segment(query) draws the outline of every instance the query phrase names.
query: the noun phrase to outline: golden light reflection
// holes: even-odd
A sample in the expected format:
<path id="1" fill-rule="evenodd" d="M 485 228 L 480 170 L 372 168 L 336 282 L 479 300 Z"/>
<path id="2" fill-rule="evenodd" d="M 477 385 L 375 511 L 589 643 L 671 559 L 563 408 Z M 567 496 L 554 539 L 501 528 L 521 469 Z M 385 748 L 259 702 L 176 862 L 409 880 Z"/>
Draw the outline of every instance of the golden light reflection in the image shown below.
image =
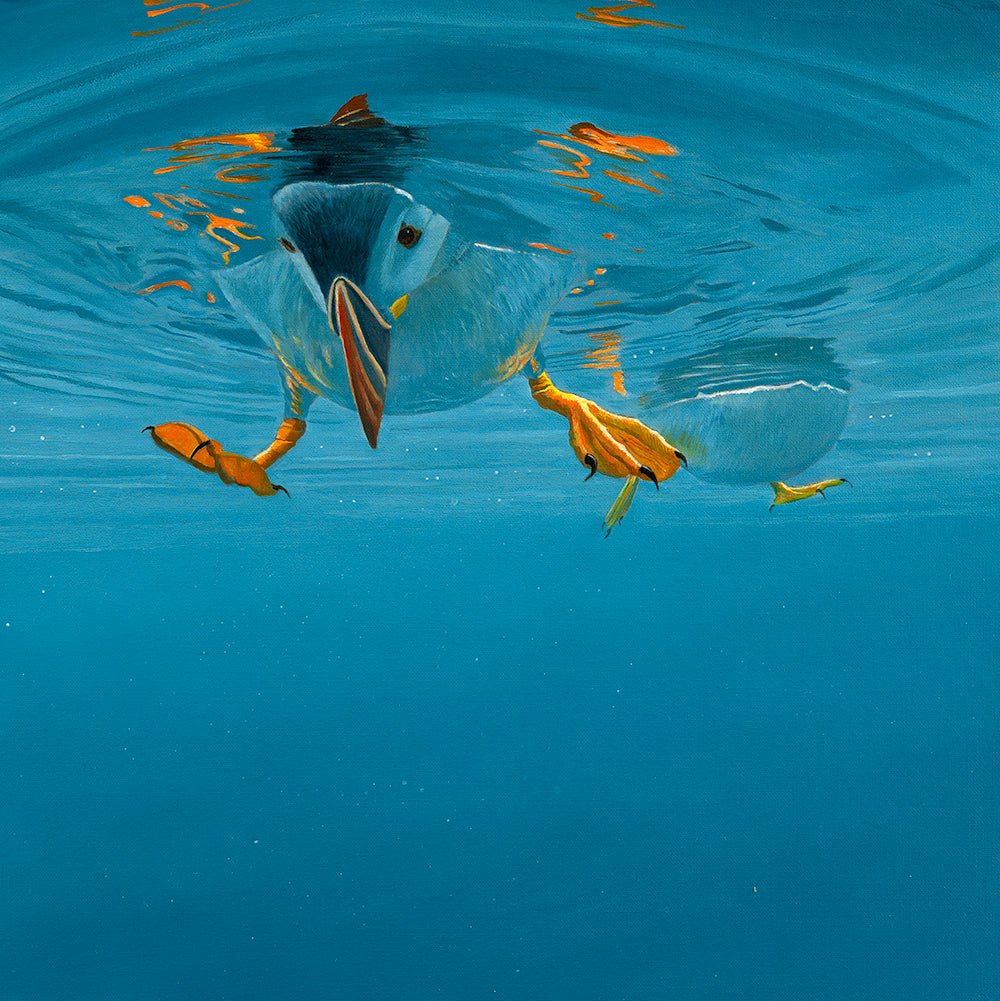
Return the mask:
<path id="1" fill-rule="evenodd" d="M 542 243 L 527 243 L 528 246 L 535 248 L 548 250 L 559 254 L 568 255 L 572 254 L 572 251 L 558 248 Z"/>
<path id="2" fill-rule="evenodd" d="M 655 9 L 656 5 L 649 0 L 627 0 L 623 3 L 605 7 L 588 7 L 586 13 L 578 12 L 576 16 L 580 19 L 593 21 L 613 26 L 634 26 L 641 25 L 676 29 L 683 30 L 685 26 L 668 23 L 656 20 L 623 16 L 622 12 L 637 7 L 647 7 Z"/>
<path id="3" fill-rule="evenodd" d="M 179 210 L 177 206 L 191 206 L 199 208 L 208 208 L 205 204 L 197 200 L 184 195 L 169 195 L 162 193 L 154 192 L 152 196 L 169 208 L 176 211 Z"/>
<path id="4" fill-rule="evenodd" d="M 213 6 L 207 3 L 197 2 L 192 2 L 163 6 L 164 0 L 143 0 L 144 6 L 160 8 L 146 11 L 147 18 L 153 18 L 180 10 L 194 9 L 203 14 L 209 13 L 240 5 L 249 0 L 235 0 L 229 3 Z M 143 37 L 161 34 L 198 23 L 205 18 L 200 17 L 189 20 L 176 22 L 172 25 L 144 31 L 131 31 L 132 37 Z"/>
<path id="5" fill-rule="evenodd" d="M 551 169 L 550 173 L 569 178 L 587 178 L 591 176 L 588 170 L 593 161 L 589 155 L 573 146 L 551 140 L 558 139 L 581 145 L 592 151 L 622 160 L 643 163 L 650 156 L 677 156 L 677 149 L 664 141 L 651 136 L 639 135 L 628 136 L 615 133 L 589 122 L 579 122 L 569 127 L 566 133 L 556 133 L 535 129 L 536 134 L 553 138 L 536 140 L 538 144 L 549 149 L 573 170 Z M 663 194 L 658 188 L 629 174 L 614 170 L 601 169 L 603 175 L 628 186 L 637 187 L 655 194 Z M 589 194 L 591 202 L 604 204 L 611 208 L 619 209 L 605 200 L 605 195 L 593 189 L 574 186 L 555 181 L 553 183 Z M 649 174 L 670 182 L 666 175 L 651 170 Z M 614 234 L 601 234 L 608 239 L 614 239 Z M 574 158 L 567 162 L 566 156 Z"/>
<path id="6" fill-rule="evenodd" d="M 615 391 L 622 395 L 627 395 L 621 370 L 619 353 L 621 345 L 621 333 L 615 331 L 588 334 L 590 339 L 598 345 L 585 354 L 589 361 L 583 363 L 583 368 L 602 369 L 613 369 L 612 382 Z"/>
<path id="7" fill-rule="evenodd" d="M 266 173 L 247 173 L 248 170 L 268 170 L 269 164 L 245 164 L 238 167 L 225 168 L 217 172 L 216 179 L 224 182 L 245 184 L 263 180 L 267 177 Z"/>
<path id="8" fill-rule="evenodd" d="M 660 194 L 659 190 L 644 182 L 628 175 L 613 171 L 605 170 L 602 172 L 607 176 L 626 184 L 639 187 L 654 193 Z"/>
<path id="9" fill-rule="evenodd" d="M 211 161 L 225 161 L 267 153 L 279 152 L 282 148 L 274 145 L 275 133 L 244 133 L 204 137 L 182 140 L 164 147 L 146 148 L 145 152 L 168 151 L 179 155 L 170 157 L 168 165 L 154 170 L 155 174 L 168 173 L 190 165 Z M 263 179 L 263 175 L 239 174 L 231 175 L 231 171 L 266 170 L 269 165 L 261 162 L 221 168 L 216 175 L 217 180 L 232 183 L 246 183 L 256 180 Z M 214 145 L 240 147 L 235 151 L 219 151 L 203 152 L 201 148 Z"/>
<path id="10" fill-rule="evenodd" d="M 231 254 L 241 249 L 239 241 L 264 239 L 247 231 L 254 228 L 253 224 L 215 211 L 206 202 L 181 192 L 170 193 L 157 191 L 151 193 L 151 198 L 173 212 L 192 217 L 202 217 L 206 219 L 205 228 L 200 232 L 223 244 L 222 259 L 228 265 Z M 186 232 L 190 227 L 190 222 L 174 218 L 166 218 L 164 212 L 159 210 L 150 210 L 147 214 L 158 220 L 163 220 L 166 226 L 176 232 Z M 146 208 L 154 203 L 147 198 L 136 195 L 126 195 L 123 199 L 126 203 L 138 208 Z M 139 295 L 170 285 L 179 285 L 190 290 L 190 286 L 187 282 L 175 281 L 160 284 L 141 291 Z M 232 197 L 223 192 L 214 192 L 198 189 L 206 194 L 222 197 Z M 230 212 L 243 215 L 244 209 L 235 205 L 230 207 Z M 208 300 L 211 304 L 217 300 L 209 291 Z"/>
<path id="11" fill-rule="evenodd" d="M 202 193 L 234 200 L 248 201 L 253 200 L 248 196 L 244 195 L 240 195 L 230 192 L 215 191 L 202 188 L 196 188 Z M 242 213 L 244 210 L 241 208 L 233 208 L 233 211 Z"/>
<path id="12" fill-rule="evenodd" d="M 585 169 L 591 162 L 590 158 L 578 151 L 564 145 L 543 140 L 539 140 L 537 144 L 547 147 L 564 151 L 576 158 L 572 171 L 552 170 L 549 172 L 561 176 L 583 178 L 588 178 L 590 173 Z"/>
<path id="13" fill-rule="evenodd" d="M 259 240 L 263 237 L 242 232 L 244 228 L 255 228 L 251 223 L 219 216 L 209 212 L 187 212 L 188 216 L 205 216 L 209 219 L 204 231 L 207 235 L 217 240 L 228 248 L 222 255 L 224 262 L 228 265 L 230 255 L 240 249 L 239 244 L 234 243 L 220 234 L 219 229 L 228 232 L 241 240 Z"/>
<path id="14" fill-rule="evenodd" d="M 564 184 L 560 182 L 552 182 L 565 187 L 588 194 L 591 202 L 603 204 L 614 210 L 621 211 L 620 207 L 613 205 L 605 200 L 606 196 L 602 193 L 586 188 Z"/>
<path id="15" fill-rule="evenodd" d="M 601 128 L 589 122 L 582 122 L 569 127 L 569 137 L 602 153 L 625 159 L 642 160 L 636 153 L 644 153 L 648 155 L 677 155 L 676 147 L 654 137 L 640 135 L 626 136 L 617 134 Z"/>
<path id="16" fill-rule="evenodd" d="M 142 290 L 138 290 L 136 294 L 142 295 L 151 293 L 160 289 L 172 286 L 176 286 L 191 292 L 192 288 L 188 282 L 183 280 L 173 280 L 152 285 Z"/>

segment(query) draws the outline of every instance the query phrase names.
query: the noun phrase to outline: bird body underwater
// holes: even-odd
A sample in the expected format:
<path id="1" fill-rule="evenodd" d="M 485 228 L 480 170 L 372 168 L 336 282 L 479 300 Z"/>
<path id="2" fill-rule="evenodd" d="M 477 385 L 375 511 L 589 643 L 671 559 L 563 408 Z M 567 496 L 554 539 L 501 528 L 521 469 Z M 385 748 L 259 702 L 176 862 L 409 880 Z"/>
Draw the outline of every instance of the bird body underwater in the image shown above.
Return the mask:
<path id="1" fill-rule="evenodd" d="M 523 371 L 538 405 L 567 417 L 572 450 L 588 471 L 626 480 L 604 526 L 609 531 L 625 515 L 640 478 L 658 485 L 687 461 L 665 438 L 633 418 L 613 414 L 580 397 L 558 390 L 547 376 L 540 344 L 549 314 L 563 296 L 577 267 L 572 257 L 495 247 L 463 238 L 444 217 L 394 184 L 327 169 L 330 151 L 339 135 L 388 134 L 396 142 L 404 132 L 371 114 L 364 94 L 344 104 L 327 126 L 293 132 L 299 146 L 322 151 L 321 167 L 278 188 L 272 199 L 278 232 L 273 249 L 249 262 L 213 274 L 230 304 L 271 350 L 277 360 L 284 399 L 284 418 L 271 444 L 252 459 L 226 450 L 192 425 L 174 422 L 147 427 L 157 445 L 197 468 L 266 497 L 287 490 L 271 482 L 266 470 L 302 438 L 310 405 L 320 396 L 356 411 L 369 445 L 376 448 L 384 414 L 410 414 L 442 410 L 472 402 Z M 337 177 L 335 184 L 316 175 Z"/>

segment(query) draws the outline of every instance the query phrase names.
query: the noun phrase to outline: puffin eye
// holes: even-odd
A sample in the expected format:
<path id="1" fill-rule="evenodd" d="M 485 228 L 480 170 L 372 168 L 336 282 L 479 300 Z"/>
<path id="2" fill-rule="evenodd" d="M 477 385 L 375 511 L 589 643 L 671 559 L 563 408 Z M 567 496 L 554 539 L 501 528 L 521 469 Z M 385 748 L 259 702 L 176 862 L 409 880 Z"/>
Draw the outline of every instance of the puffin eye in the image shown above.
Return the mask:
<path id="1" fill-rule="evenodd" d="M 404 223 L 401 227 L 397 235 L 397 241 L 405 248 L 409 249 L 416 245 L 422 234 L 422 230 Z"/>
<path id="2" fill-rule="evenodd" d="M 296 247 L 288 240 L 284 237 L 279 237 L 278 242 L 290 253 L 296 253 Z"/>

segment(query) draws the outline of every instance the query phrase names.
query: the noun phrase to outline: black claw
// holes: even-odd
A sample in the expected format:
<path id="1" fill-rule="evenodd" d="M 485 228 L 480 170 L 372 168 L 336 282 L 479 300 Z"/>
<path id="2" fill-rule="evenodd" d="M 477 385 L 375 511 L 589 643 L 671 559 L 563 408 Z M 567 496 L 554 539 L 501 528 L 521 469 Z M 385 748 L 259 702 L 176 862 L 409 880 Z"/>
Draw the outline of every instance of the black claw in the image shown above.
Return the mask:
<path id="1" fill-rule="evenodd" d="M 195 454 L 205 447 L 209 444 L 209 440 L 205 440 L 198 445 L 192 452 L 189 458 L 194 458 Z"/>
<path id="2" fill-rule="evenodd" d="M 150 426 L 144 427 L 140 433 L 143 433 L 147 431 L 151 431 L 155 430 L 155 426 Z"/>
<path id="3" fill-rule="evenodd" d="M 641 465 L 638 470 L 639 474 L 653 482 L 656 486 L 657 490 L 659 490 L 659 481 L 651 469 L 645 465 Z"/>
<path id="4" fill-rule="evenodd" d="M 849 480 L 845 478 L 842 478 L 842 482 L 846 483 L 853 488 L 853 483 Z"/>
<path id="5" fill-rule="evenodd" d="M 290 495 L 286 488 L 278 484 L 272 484 L 272 485 L 276 491 L 283 491 L 286 495 L 290 497 Z"/>
<path id="6" fill-rule="evenodd" d="M 584 458 L 584 463 L 590 468 L 591 472 L 585 478 L 585 482 L 594 476 L 597 471 L 597 460 L 592 454 L 587 453 Z"/>
<path id="7" fill-rule="evenodd" d="M 679 459 L 683 463 L 686 469 L 688 466 L 688 461 L 685 455 L 680 451 L 675 449 L 674 451 L 675 457 Z"/>

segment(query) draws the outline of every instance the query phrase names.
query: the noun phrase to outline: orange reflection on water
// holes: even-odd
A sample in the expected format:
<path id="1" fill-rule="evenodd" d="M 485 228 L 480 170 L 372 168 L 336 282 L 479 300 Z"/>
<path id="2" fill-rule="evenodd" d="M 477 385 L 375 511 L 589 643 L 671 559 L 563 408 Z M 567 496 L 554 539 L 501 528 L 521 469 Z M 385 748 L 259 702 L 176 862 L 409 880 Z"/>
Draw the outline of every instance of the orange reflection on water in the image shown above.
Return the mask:
<path id="1" fill-rule="evenodd" d="M 173 280 L 155 284 L 142 290 L 138 290 L 136 294 L 148 294 L 152 292 L 166 287 L 175 286 L 179 287 L 191 292 L 192 288 L 188 282 L 183 280 Z"/>
<path id="2" fill-rule="evenodd" d="M 656 5 L 649 0 L 627 0 L 623 3 L 605 7 L 589 7 L 586 13 L 578 12 L 576 16 L 580 19 L 589 20 L 613 26 L 628 26 L 645 25 L 684 30 L 684 26 L 648 19 L 622 16 L 622 12 L 635 7 L 646 7 L 655 8 Z"/>
<path id="3" fill-rule="evenodd" d="M 562 182 L 552 182 L 565 187 L 588 194 L 591 202 L 603 204 L 610 208 L 620 211 L 619 207 L 605 201 L 606 196 L 602 193 L 590 189 L 561 183 Z"/>
<path id="4" fill-rule="evenodd" d="M 572 251 L 558 248 L 542 243 L 528 243 L 527 245 L 534 248 L 545 249 L 560 254 L 568 255 L 572 254 Z"/>
<path id="5" fill-rule="evenodd" d="M 242 165 L 235 167 L 224 168 L 216 173 L 216 179 L 224 182 L 235 183 L 251 183 L 266 179 L 267 175 L 263 173 L 245 173 L 245 171 L 253 169 L 264 170 L 268 169 L 268 164 L 255 163 Z"/>
<path id="6" fill-rule="evenodd" d="M 622 395 L 626 395 L 620 364 L 619 352 L 621 345 L 621 333 L 616 331 L 592 333 L 587 336 L 599 346 L 587 352 L 586 357 L 591 360 L 583 363 L 583 367 L 597 369 L 614 369 L 612 380 L 615 390 Z"/>
<path id="7" fill-rule="evenodd" d="M 244 133 L 187 139 L 162 147 L 147 148 L 143 151 L 169 151 L 179 154 L 170 158 L 168 166 L 154 169 L 155 174 L 168 173 L 189 165 L 203 162 L 230 160 L 265 153 L 279 152 L 281 148 L 273 145 L 274 133 Z M 236 167 L 222 168 L 216 175 L 217 180 L 240 183 L 261 179 L 258 175 L 246 175 L 228 176 L 230 171 L 238 169 L 267 169 L 267 164 L 253 163 Z M 241 147 L 236 151 L 201 152 L 200 147 L 219 145 Z"/>
<path id="8" fill-rule="evenodd" d="M 608 176 L 623 183 L 639 187 L 654 193 L 660 193 L 659 190 L 644 182 L 624 174 L 604 169 L 603 173 Z"/>
<path id="9" fill-rule="evenodd" d="M 248 196 L 235 194 L 231 192 L 214 191 L 202 188 L 197 189 L 207 195 L 213 195 L 226 198 L 232 200 L 250 201 L 251 200 Z M 240 208 L 233 208 L 233 211 L 242 213 L 244 210 Z"/>
<path id="10" fill-rule="evenodd" d="M 556 170 L 551 170 L 550 172 L 561 176 L 581 178 L 588 178 L 590 173 L 585 169 L 591 162 L 590 158 L 578 151 L 564 145 L 544 140 L 539 140 L 537 144 L 547 147 L 567 152 L 577 158 L 573 164 L 574 170 L 570 171 Z"/>
<path id="11" fill-rule="evenodd" d="M 146 11 L 146 17 L 152 18 L 179 10 L 193 8 L 204 14 L 243 4 L 249 0 L 234 0 L 232 2 L 215 6 L 206 3 L 196 2 L 190 2 L 161 7 L 161 9 Z M 134 31 L 130 34 L 134 37 L 144 37 L 164 33 L 197 23 L 203 18 L 196 18 L 191 20 L 177 22 L 170 26 L 144 31 Z M 165 0 L 142 0 L 146 7 L 160 6 Z"/>
<path id="12" fill-rule="evenodd" d="M 152 192 L 152 198 L 174 212 L 181 213 L 190 217 L 204 217 L 208 220 L 203 233 L 223 244 L 225 248 L 222 254 L 224 262 L 228 265 L 230 255 L 241 248 L 235 240 L 259 240 L 264 238 L 245 231 L 255 228 L 252 223 L 216 213 L 204 202 L 183 193 Z M 183 232 L 189 229 L 190 223 L 176 219 L 166 219 L 162 211 L 152 210 L 147 214 L 157 219 L 165 219 L 166 225 L 173 230 Z M 148 207 L 152 202 L 140 196 L 132 195 L 123 197 L 127 203 L 137 207 Z M 247 200 L 241 196 L 231 196 L 225 193 L 196 189 L 210 195 Z M 236 214 L 243 214 L 245 210 L 238 206 L 230 206 L 230 211 Z"/>
<path id="13" fill-rule="evenodd" d="M 604 129 L 590 122 L 579 122 L 569 127 L 568 134 L 554 133 L 536 129 L 535 133 L 577 143 L 597 152 L 620 159 L 637 162 L 645 162 L 646 156 L 670 156 L 678 154 L 677 148 L 655 137 L 640 135 L 625 136 Z M 576 158 L 573 163 L 574 171 L 553 170 L 549 172 L 566 177 L 588 178 L 590 175 L 586 168 L 592 163 L 591 158 L 576 148 L 547 140 L 537 140 L 538 144 L 570 155 Z M 630 175 L 605 169 L 601 172 L 616 181 L 660 194 L 659 189 Z M 604 200 L 604 195 L 591 189 L 562 184 L 590 195 L 592 202 L 600 202 L 612 208 L 617 208 Z M 663 175 L 650 170 L 653 175 L 669 180 Z"/>
<path id="14" fill-rule="evenodd" d="M 155 192 L 152 195 L 163 204 L 177 212 L 179 206 L 191 206 L 199 208 L 208 208 L 205 204 L 197 200 L 184 195 L 168 195 L 163 193 Z"/>
<path id="15" fill-rule="evenodd" d="M 632 151 L 649 155 L 676 155 L 678 150 L 669 144 L 653 137 L 638 135 L 626 136 L 613 133 L 588 122 L 581 122 L 570 127 L 568 137 L 603 153 L 625 159 L 642 160 L 641 156 L 636 156 Z"/>
<path id="16" fill-rule="evenodd" d="M 244 221 L 226 218 L 209 212 L 188 212 L 188 216 L 204 216 L 208 217 L 208 223 L 204 232 L 221 243 L 228 248 L 222 255 L 224 262 L 228 264 L 230 255 L 239 250 L 240 246 L 221 235 L 218 231 L 222 230 L 230 233 L 240 240 L 259 240 L 263 237 L 242 232 L 243 228 L 255 228 L 252 224 Z"/>

